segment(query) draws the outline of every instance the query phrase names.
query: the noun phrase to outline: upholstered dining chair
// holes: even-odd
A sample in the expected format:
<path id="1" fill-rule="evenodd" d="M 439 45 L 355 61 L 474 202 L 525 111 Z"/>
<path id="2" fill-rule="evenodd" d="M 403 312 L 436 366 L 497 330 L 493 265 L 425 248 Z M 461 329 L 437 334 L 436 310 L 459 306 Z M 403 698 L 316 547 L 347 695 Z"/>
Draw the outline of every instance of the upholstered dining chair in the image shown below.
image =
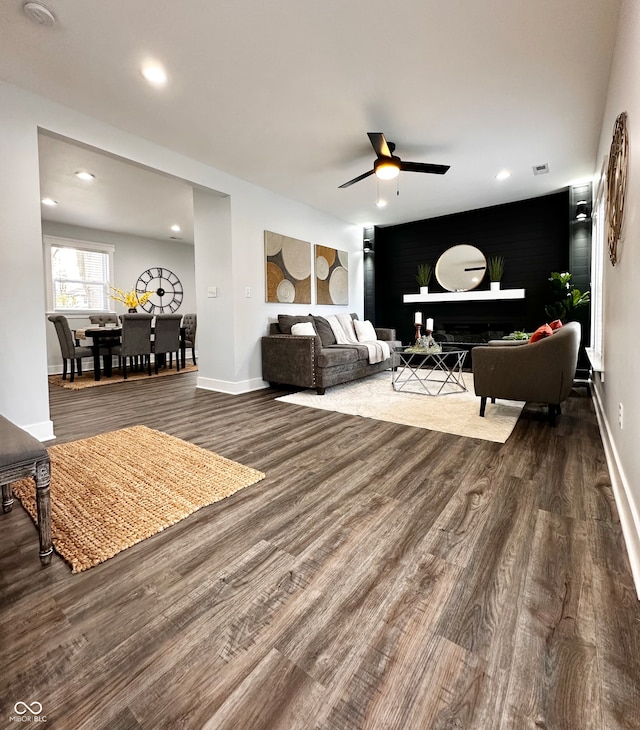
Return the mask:
<path id="1" fill-rule="evenodd" d="M 155 360 L 155 372 L 157 375 L 159 365 L 160 355 L 163 355 L 166 363 L 167 355 L 169 358 L 169 367 L 172 367 L 173 352 L 176 356 L 176 369 L 180 371 L 180 331 L 182 316 L 178 314 L 161 314 L 156 316 L 155 320 L 154 335 L 152 346 Z"/>
<path id="2" fill-rule="evenodd" d="M 49 315 L 48 320 L 54 324 L 57 336 L 59 341 L 63 362 L 63 373 L 62 377 L 65 381 L 67 376 L 68 363 L 70 363 L 70 382 L 74 383 L 76 364 L 78 375 L 82 376 L 82 367 L 81 362 L 82 358 L 93 358 L 93 351 L 91 347 L 81 346 L 76 345 L 72 332 L 69 326 L 67 318 L 63 315 Z M 102 350 L 100 354 L 105 354 Z"/>
<path id="3" fill-rule="evenodd" d="M 151 326 L 153 318 L 151 314 L 123 314 L 121 317 L 122 327 L 121 344 L 112 348 L 112 353 L 120 356 L 123 378 L 127 380 L 127 358 L 130 358 L 130 363 L 137 357 L 142 357 L 147 365 L 148 375 L 151 376 Z"/>
<path id="4" fill-rule="evenodd" d="M 196 365 L 195 347 L 195 343 L 197 324 L 197 317 L 196 313 L 187 313 L 183 315 L 182 321 L 182 325 L 185 329 L 185 347 L 188 348 L 190 347 L 192 351 L 192 356 L 193 364 Z"/>
<path id="5" fill-rule="evenodd" d="M 100 327 L 103 327 L 107 324 L 113 324 L 118 325 L 120 324 L 118 315 L 114 313 L 107 313 L 109 314 L 90 315 L 89 319 L 92 325 L 96 324 Z M 120 344 L 120 335 L 116 335 L 113 337 L 101 337 L 101 344 L 107 347 L 112 348 Z"/>
<path id="6" fill-rule="evenodd" d="M 107 324 L 119 324 L 118 314 L 113 313 L 106 313 L 108 314 L 90 315 L 89 318 L 91 324 L 97 324 L 100 326 Z"/>

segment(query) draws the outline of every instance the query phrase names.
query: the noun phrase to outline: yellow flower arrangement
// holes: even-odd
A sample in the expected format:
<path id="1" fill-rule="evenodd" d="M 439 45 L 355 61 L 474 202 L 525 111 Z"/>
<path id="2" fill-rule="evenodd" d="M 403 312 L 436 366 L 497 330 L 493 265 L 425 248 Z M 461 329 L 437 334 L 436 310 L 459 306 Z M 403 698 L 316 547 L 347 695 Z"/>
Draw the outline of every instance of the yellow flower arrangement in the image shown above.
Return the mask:
<path id="1" fill-rule="evenodd" d="M 110 287 L 115 293 L 109 295 L 111 298 L 124 304 L 129 309 L 134 309 L 148 301 L 152 294 L 151 292 L 138 293 L 135 288 L 126 293 L 122 290 L 110 285 Z"/>

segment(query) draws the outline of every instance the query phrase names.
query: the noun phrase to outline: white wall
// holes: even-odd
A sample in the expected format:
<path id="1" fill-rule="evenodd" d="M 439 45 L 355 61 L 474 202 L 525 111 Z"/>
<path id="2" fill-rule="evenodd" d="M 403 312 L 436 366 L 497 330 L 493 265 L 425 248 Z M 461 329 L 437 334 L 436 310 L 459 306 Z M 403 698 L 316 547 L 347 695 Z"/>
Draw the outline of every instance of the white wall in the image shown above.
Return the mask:
<path id="1" fill-rule="evenodd" d="M 616 497 L 638 591 L 640 596 L 640 448 L 640 361 L 638 343 L 638 299 L 640 288 L 640 52 L 640 3 L 636 0 L 624 0 L 619 20 L 618 32 L 596 165 L 595 174 L 599 176 L 602 159 L 609 152 L 615 120 L 620 112 L 627 111 L 630 151 L 623 233 L 619 249 L 619 261 L 613 268 L 605 251 L 604 274 L 604 382 L 597 379 L 595 387 L 596 402 L 601 411 L 603 436 L 608 453 Z M 618 426 L 618 409 L 621 402 L 624 410 L 623 429 Z"/>
<path id="2" fill-rule="evenodd" d="M 231 393 L 262 386 L 259 337 L 266 332 L 268 319 L 283 311 L 307 312 L 308 306 L 266 304 L 264 300 L 264 254 L 263 233 L 265 229 L 350 252 L 350 306 L 330 310 L 363 312 L 362 229 L 262 189 L 152 143 L 0 81 L 0 105 L 3 127 L 0 137 L 0 159 L 4 160 L 0 185 L 3 225 L 0 247 L 3 268 L 11 269 L 4 288 L 0 310 L 0 334 L 10 345 L 3 354 L 0 383 L 0 411 L 21 426 L 33 426 L 32 432 L 51 431 L 48 412 L 44 285 L 37 144 L 38 127 L 184 179 L 198 188 L 229 195 L 229 238 L 210 244 L 230 247 L 230 264 L 223 270 L 199 269 L 198 239 L 195 245 L 196 277 L 196 308 L 198 312 L 198 349 L 202 348 L 204 338 L 212 339 L 215 346 L 216 330 L 211 325 L 216 312 L 215 301 L 206 297 L 206 286 L 216 285 L 230 297 L 232 317 L 233 339 L 231 349 L 226 351 L 231 363 L 231 372 L 219 372 L 217 363 L 206 356 L 199 360 L 203 386 L 224 382 Z M 244 297 L 247 285 L 253 290 L 251 298 Z"/>

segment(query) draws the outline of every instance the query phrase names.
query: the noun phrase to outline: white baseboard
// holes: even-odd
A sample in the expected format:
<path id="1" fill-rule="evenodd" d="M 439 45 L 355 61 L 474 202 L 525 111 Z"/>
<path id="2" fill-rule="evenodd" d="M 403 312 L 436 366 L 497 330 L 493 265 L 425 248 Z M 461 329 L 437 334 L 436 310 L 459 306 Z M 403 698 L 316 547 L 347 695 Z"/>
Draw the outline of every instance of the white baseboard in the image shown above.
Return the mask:
<path id="1" fill-rule="evenodd" d="M 256 378 L 248 380 L 236 382 L 219 380 L 210 378 L 198 377 L 196 387 L 203 389 L 235 395 L 246 393 L 266 388 L 268 384 L 260 378 Z"/>
<path id="2" fill-rule="evenodd" d="M 594 404 L 604 448 L 615 500 L 619 515 L 630 564 L 638 597 L 640 601 L 640 505 L 636 504 L 627 479 L 623 470 L 615 444 L 610 426 L 606 418 L 598 387 L 592 386 Z"/>
<path id="3" fill-rule="evenodd" d="M 49 420 L 33 424 L 22 426 L 23 429 L 40 441 L 47 441 L 55 438 L 53 427 L 53 421 Z"/>

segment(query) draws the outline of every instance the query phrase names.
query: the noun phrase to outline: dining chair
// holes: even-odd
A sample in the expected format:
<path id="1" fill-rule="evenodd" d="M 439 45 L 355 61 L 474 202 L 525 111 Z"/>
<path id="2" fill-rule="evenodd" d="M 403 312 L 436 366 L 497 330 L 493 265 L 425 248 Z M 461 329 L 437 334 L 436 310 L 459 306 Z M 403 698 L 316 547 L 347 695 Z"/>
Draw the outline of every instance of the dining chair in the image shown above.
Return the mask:
<path id="1" fill-rule="evenodd" d="M 54 324 L 57 336 L 59 341 L 63 362 L 63 373 L 62 378 L 66 381 L 68 364 L 70 361 L 70 382 L 74 383 L 76 366 L 78 375 L 82 376 L 82 367 L 81 362 L 82 358 L 93 358 L 93 349 L 90 347 L 76 345 L 74 338 L 67 319 L 64 315 L 49 315 L 48 320 Z M 105 347 L 104 353 L 101 348 L 101 355 L 109 352 Z"/>
<path id="2" fill-rule="evenodd" d="M 195 341 L 197 325 L 197 317 L 196 313 L 187 313 L 183 315 L 182 321 L 182 325 L 185 329 L 185 347 L 190 347 L 192 351 L 192 356 L 193 364 L 196 365 L 195 346 Z"/>
<path id="3" fill-rule="evenodd" d="M 112 348 L 113 353 L 120 357 L 123 378 L 127 380 L 127 358 L 130 358 L 130 365 L 134 357 L 143 357 L 147 365 L 148 375 L 151 376 L 151 353 L 152 349 L 151 338 L 151 324 L 153 318 L 151 314 L 124 314 L 120 316 L 122 324 L 121 344 Z"/>
<path id="4" fill-rule="evenodd" d="M 152 347 L 155 358 L 155 373 L 158 374 L 159 361 L 161 360 L 160 355 L 164 355 L 165 365 L 167 356 L 169 357 L 169 367 L 172 367 L 173 352 L 176 354 L 176 369 L 180 371 L 180 331 L 182 316 L 178 314 L 161 314 L 156 316 L 155 320 L 154 337 Z"/>
<path id="5" fill-rule="evenodd" d="M 96 324 L 100 327 L 103 327 L 107 324 L 113 324 L 118 325 L 120 324 L 118 315 L 114 313 L 107 313 L 109 314 L 90 315 L 89 319 L 92 325 Z M 101 344 L 112 349 L 116 346 L 120 344 L 120 335 L 115 335 L 112 337 L 101 337 Z"/>
<path id="6" fill-rule="evenodd" d="M 113 313 L 106 313 L 108 314 L 90 315 L 89 318 L 91 324 L 97 324 L 100 326 L 107 324 L 119 324 L 118 314 Z"/>

